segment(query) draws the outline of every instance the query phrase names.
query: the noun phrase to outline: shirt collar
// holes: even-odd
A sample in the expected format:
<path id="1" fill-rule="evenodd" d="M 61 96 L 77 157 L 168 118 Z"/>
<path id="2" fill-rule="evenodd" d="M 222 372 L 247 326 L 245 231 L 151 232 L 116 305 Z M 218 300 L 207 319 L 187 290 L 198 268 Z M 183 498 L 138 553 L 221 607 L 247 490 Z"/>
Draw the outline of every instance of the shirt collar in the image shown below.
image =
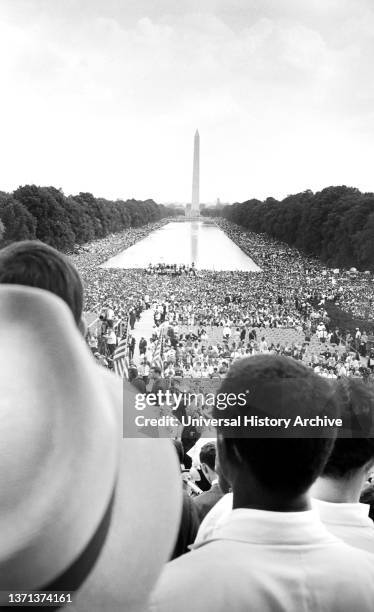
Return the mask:
<path id="1" fill-rule="evenodd" d="M 358 503 L 337 503 L 329 502 L 317 499 L 312 499 L 312 507 L 318 514 L 324 523 L 330 523 L 353 526 L 369 526 L 374 529 L 374 525 L 369 516 L 370 507 L 368 504 Z"/>
<path id="2" fill-rule="evenodd" d="M 338 540 L 330 534 L 320 520 L 316 511 L 312 510 L 297 512 L 276 512 L 252 509 L 239 508 L 231 511 L 215 531 L 211 538 L 200 544 L 195 545 L 191 548 L 197 548 L 214 540 L 227 540 L 264 545 L 310 545 L 334 543 Z"/>

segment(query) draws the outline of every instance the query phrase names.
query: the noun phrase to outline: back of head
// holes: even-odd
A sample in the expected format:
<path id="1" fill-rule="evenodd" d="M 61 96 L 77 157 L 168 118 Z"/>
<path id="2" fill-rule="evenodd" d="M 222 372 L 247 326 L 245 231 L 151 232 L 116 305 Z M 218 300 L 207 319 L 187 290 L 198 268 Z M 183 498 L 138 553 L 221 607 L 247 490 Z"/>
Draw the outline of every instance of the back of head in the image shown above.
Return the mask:
<path id="1" fill-rule="evenodd" d="M 213 471 L 215 471 L 216 459 L 216 444 L 213 442 L 208 442 L 201 447 L 199 459 L 201 464 L 205 464 Z"/>
<path id="2" fill-rule="evenodd" d="M 0 284 L 12 284 L 29 286 L 49 291 L 64 300 L 72 312 L 77 325 L 81 318 L 83 307 L 83 286 L 79 275 L 76 269 L 67 257 L 52 247 L 39 241 L 21 241 L 12 244 L 0 250 Z"/>
<path id="3" fill-rule="evenodd" d="M 374 463 L 374 437 L 369 437 L 370 433 L 370 429 L 365 430 L 368 437 L 364 437 L 365 432 L 356 428 L 352 428 L 352 433 L 358 437 L 347 438 L 338 436 L 335 442 L 333 449 L 324 469 L 323 475 L 332 478 L 344 478 L 363 468 L 371 462 Z M 339 399 L 343 404 L 343 409 L 345 413 L 351 417 L 351 421 L 355 424 L 359 423 L 363 417 L 374 414 L 374 389 L 359 379 L 341 379 L 338 383 Z"/>
<path id="4" fill-rule="evenodd" d="M 338 409 L 333 385 L 294 359 L 271 355 L 259 355 L 242 359 L 234 363 L 219 389 L 219 393 L 233 394 L 238 398 L 234 406 L 227 405 L 224 410 L 214 407 L 214 418 L 234 419 L 241 415 L 241 428 L 228 428 L 223 425 L 217 428 L 219 442 L 225 445 L 225 456 L 233 470 L 250 469 L 260 486 L 279 492 L 296 496 L 305 492 L 311 485 L 321 472 L 331 451 L 336 434 L 335 428 L 331 428 L 328 433 L 320 427 L 313 427 L 313 435 L 307 435 L 302 431 L 296 435 L 292 430 L 260 427 L 256 429 L 243 425 L 245 417 L 272 418 L 288 418 L 292 420 L 299 416 L 305 419 L 321 416 L 337 417 Z M 227 475 L 226 467 L 220 457 L 222 470 Z"/>

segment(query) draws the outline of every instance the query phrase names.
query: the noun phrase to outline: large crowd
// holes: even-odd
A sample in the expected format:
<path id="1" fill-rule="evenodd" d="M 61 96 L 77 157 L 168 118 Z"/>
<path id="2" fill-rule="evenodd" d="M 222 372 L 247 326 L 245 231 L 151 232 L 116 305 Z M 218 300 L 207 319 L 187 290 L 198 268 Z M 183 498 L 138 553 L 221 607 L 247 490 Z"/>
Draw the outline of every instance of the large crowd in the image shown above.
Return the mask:
<path id="1" fill-rule="evenodd" d="M 104 369 L 91 357 L 84 342 L 83 289 L 80 275 L 68 259 L 50 247 L 36 241 L 11 245 L 0 252 L 0 331 L 3 342 L 0 357 L 1 391 L 0 470 L 0 605 L 48 603 L 53 609 L 66 607 L 78 611 L 125 610 L 131 612 L 215 611 L 315 612 L 371 612 L 374 598 L 374 389 L 362 380 L 359 364 L 368 357 L 360 334 L 349 340 L 337 330 L 330 331 L 322 294 L 311 297 L 289 293 L 287 286 L 255 296 L 256 287 L 270 271 L 265 265 L 258 275 L 235 273 L 215 274 L 198 271 L 184 283 L 170 275 L 149 275 L 145 272 L 107 272 L 100 293 L 86 285 L 86 304 L 99 305 L 97 316 L 102 346 L 93 353 L 105 358 L 115 355 L 118 337 L 128 343 L 142 315 L 152 322 L 151 338 L 140 337 L 138 363 L 133 365 L 133 385 Z M 141 401 L 168 394 L 164 382 L 191 367 L 201 379 L 206 365 L 209 370 L 206 377 L 217 378 L 218 392 L 211 408 L 213 439 L 207 440 L 184 423 L 185 405 L 179 402 L 175 415 L 182 427 L 171 443 L 161 435 L 163 411 L 156 402 L 151 412 L 136 405 L 140 394 Z M 327 362 L 333 346 L 343 372 L 335 374 L 340 380 L 326 380 L 316 363 L 302 363 L 314 342 Z M 155 429 L 154 439 L 132 427 L 140 411 Z M 149 371 L 145 369 L 156 354 L 159 361 Z M 287 333 L 304 339 L 288 343 Z"/>
<path id="2" fill-rule="evenodd" d="M 104 269 L 86 264 L 92 254 L 88 252 L 73 259 L 84 279 L 86 296 L 85 309 L 99 319 L 100 324 L 90 328 L 89 339 L 94 352 L 104 355 L 104 363 L 110 367 L 113 343 L 117 343 L 127 331 L 127 320 L 131 323 L 128 336 L 131 357 L 138 352 L 134 346 L 133 330 L 143 311 L 150 306 L 154 313 L 154 331 L 147 341 L 147 364 L 152 366 L 152 356 L 159 337 L 161 324 L 163 335 L 163 369 L 166 376 L 201 377 L 223 376 L 232 362 L 244 356 L 266 353 L 290 356 L 301 361 L 322 375 L 330 378 L 346 376 L 369 378 L 374 370 L 374 354 L 371 348 L 370 336 L 373 331 L 374 278 L 356 271 L 330 270 L 322 266 L 317 260 L 305 257 L 296 250 L 261 235 L 251 234 L 220 218 L 216 223 L 261 267 L 261 272 L 219 272 L 198 270 L 192 265 L 153 263 L 145 270 L 133 270 Z M 326 306 L 330 302 L 356 316 L 362 316 L 362 324 L 354 330 L 336 328 L 331 322 Z M 108 338 L 106 315 L 107 311 L 115 322 L 115 333 L 111 330 Z M 108 241 L 98 247 L 101 262 L 105 255 Z M 129 240 L 141 239 L 143 232 L 135 229 Z"/>

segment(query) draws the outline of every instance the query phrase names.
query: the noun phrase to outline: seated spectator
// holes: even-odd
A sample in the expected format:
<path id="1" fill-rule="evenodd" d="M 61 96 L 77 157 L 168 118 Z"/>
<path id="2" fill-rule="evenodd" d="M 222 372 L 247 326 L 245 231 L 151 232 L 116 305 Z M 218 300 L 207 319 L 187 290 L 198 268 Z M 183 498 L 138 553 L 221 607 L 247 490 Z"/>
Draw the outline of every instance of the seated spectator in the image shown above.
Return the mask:
<path id="1" fill-rule="evenodd" d="M 209 511 L 217 502 L 221 498 L 223 494 L 218 481 L 218 476 L 215 470 L 216 458 L 216 444 L 213 442 L 208 442 L 200 449 L 200 460 L 201 470 L 211 486 L 209 490 L 204 492 L 193 500 L 201 522 L 205 516 Z"/>
<path id="2" fill-rule="evenodd" d="M 350 545 L 374 553 L 374 523 L 369 517 L 370 505 L 360 502 L 360 497 L 369 473 L 374 468 L 374 438 L 342 438 L 338 437 L 336 441 L 332 452 L 322 474 L 314 484 L 311 491 L 316 509 L 329 531 Z M 359 379 L 348 379 L 341 385 L 343 394 L 342 400 L 346 402 L 352 414 L 357 414 L 369 407 L 371 413 L 374 413 L 374 391 Z"/>
<path id="3" fill-rule="evenodd" d="M 315 438 L 248 438 L 245 430 L 240 430 L 240 437 L 232 437 L 233 432 L 221 425 L 218 429 L 218 453 L 222 470 L 233 489 L 233 510 L 211 540 L 195 547 L 192 552 L 168 564 L 164 570 L 151 598 L 151 611 L 223 611 L 229 609 L 235 611 L 252 610 L 264 612 L 283 610 L 290 612 L 325 610 L 331 612 L 371 611 L 374 594 L 374 556 L 349 546 L 329 533 L 312 510 L 308 490 L 322 471 L 332 449 L 334 437 L 326 438 L 317 430 Z M 220 388 L 221 393 L 248 393 L 245 405 L 226 406 L 225 417 L 230 418 L 258 415 L 268 411 L 271 398 L 273 411 L 285 407 L 306 419 L 322 413 L 336 416 L 338 412 L 335 398 L 331 394 L 331 384 L 295 360 L 269 355 L 261 355 L 236 361 Z M 218 419 L 223 413 L 217 407 L 213 413 Z"/>

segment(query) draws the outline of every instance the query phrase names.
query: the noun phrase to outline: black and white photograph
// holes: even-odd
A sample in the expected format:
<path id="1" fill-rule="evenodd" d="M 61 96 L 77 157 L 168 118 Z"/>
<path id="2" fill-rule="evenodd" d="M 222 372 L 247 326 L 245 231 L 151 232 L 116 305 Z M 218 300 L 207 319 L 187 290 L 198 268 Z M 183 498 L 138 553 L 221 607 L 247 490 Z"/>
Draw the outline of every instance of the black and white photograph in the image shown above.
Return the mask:
<path id="1" fill-rule="evenodd" d="M 363 0 L 0 0 L 0 610 L 40 609 L 85 612 L 373 612 L 374 602 L 374 2 Z"/>

